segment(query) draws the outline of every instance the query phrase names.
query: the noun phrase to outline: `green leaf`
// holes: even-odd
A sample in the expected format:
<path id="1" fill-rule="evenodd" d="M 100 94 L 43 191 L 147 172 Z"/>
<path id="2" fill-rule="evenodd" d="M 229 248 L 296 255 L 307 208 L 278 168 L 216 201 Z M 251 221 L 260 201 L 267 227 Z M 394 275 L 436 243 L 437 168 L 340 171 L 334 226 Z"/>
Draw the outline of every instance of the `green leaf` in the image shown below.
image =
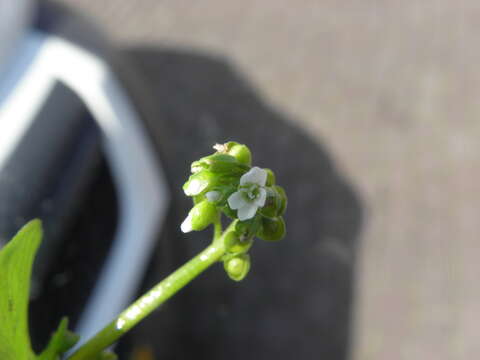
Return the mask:
<path id="1" fill-rule="evenodd" d="M 110 351 L 106 350 L 99 354 L 95 359 L 96 360 L 116 360 L 118 359 L 117 355 Z"/>
<path id="2" fill-rule="evenodd" d="M 65 316 L 61 321 L 56 332 L 52 336 L 46 348 L 37 358 L 37 360 L 55 360 L 59 359 L 60 355 L 67 351 L 77 343 L 79 336 L 68 330 L 68 320 Z"/>
<path id="3" fill-rule="evenodd" d="M 0 359 L 5 360 L 30 360 L 36 358 L 31 348 L 30 339 L 28 331 L 28 303 L 31 271 L 34 258 L 42 237 L 42 228 L 40 220 L 30 220 L 0 252 Z"/>

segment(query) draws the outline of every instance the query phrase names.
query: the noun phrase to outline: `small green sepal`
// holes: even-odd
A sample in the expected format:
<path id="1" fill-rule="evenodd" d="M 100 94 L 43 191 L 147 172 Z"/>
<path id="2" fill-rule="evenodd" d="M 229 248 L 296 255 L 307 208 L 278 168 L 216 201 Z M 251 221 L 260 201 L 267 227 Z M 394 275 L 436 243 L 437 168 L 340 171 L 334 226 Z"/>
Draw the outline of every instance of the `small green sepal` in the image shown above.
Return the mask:
<path id="1" fill-rule="evenodd" d="M 253 238 L 258 231 L 262 224 L 262 217 L 258 215 L 250 219 L 242 221 L 237 221 L 235 225 L 235 230 L 242 240 Z"/>
<path id="2" fill-rule="evenodd" d="M 244 238 L 239 235 L 234 229 L 225 234 L 224 239 L 225 247 L 227 252 L 230 253 L 237 254 L 242 253 L 246 253 L 251 247 L 253 243 L 253 238 Z"/>
<path id="3" fill-rule="evenodd" d="M 268 241 L 276 241 L 280 240 L 284 237 L 286 232 L 285 223 L 282 217 L 270 218 L 264 217 L 262 220 L 262 225 L 258 231 L 257 235 L 260 239 Z"/>

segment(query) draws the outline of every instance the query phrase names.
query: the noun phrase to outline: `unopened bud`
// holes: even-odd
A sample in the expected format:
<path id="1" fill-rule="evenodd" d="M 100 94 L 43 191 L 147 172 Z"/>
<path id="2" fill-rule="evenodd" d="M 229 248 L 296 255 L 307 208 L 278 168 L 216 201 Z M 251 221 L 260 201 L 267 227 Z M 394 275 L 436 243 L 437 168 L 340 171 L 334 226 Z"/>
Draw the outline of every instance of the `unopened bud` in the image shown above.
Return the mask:
<path id="1" fill-rule="evenodd" d="M 217 212 L 216 206 L 207 200 L 203 200 L 194 206 L 190 211 L 187 217 L 181 225 L 182 232 L 186 233 L 192 231 L 200 231 L 204 229 L 214 221 L 218 215 Z"/>
<path id="2" fill-rule="evenodd" d="M 212 187 L 218 182 L 218 176 L 213 173 L 206 170 L 201 171 L 196 173 L 190 176 L 187 182 L 183 186 L 184 193 L 188 196 L 194 196 L 198 195 Z"/>
<path id="3" fill-rule="evenodd" d="M 235 157 L 239 162 L 246 165 L 251 166 L 252 158 L 251 152 L 249 148 L 245 145 L 234 142 L 230 142 L 226 144 L 225 143 L 227 150 L 227 154 L 228 154 Z"/>
<path id="4" fill-rule="evenodd" d="M 280 186 L 267 187 L 267 198 L 264 207 L 260 208 L 260 213 L 264 216 L 272 218 L 282 215 L 285 211 L 286 203 L 286 198 L 284 190 Z"/>
<path id="5" fill-rule="evenodd" d="M 225 270 L 230 278 L 235 281 L 240 281 L 245 278 L 248 273 L 250 269 L 250 258 L 248 254 L 242 254 L 226 259 L 224 262 L 224 266 Z"/>
<path id="6" fill-rule="evenodd" d="M 248 166 L 240 162 L 233 156 L 227 154 L 219 153 L 215 153 L 215 154 L 207 156 L 203 158 L 198 161 L 193 162 L 191 166 L 192 173 L 196 173 L 203 170 L 208 170 L 214 173 L 232 176 L 237 175 L 242 175 L 249 170 Z"/>
<path id="7" fill-rule="evenodd" d="M 288 199 L 285 191 L 281 186 L 275 185 L 274 187 L 278 194 L 279 194 L 280 200 L 280 205 L 277 213 L 279 217 L 280 216 L 284 214 L 286 210 L 288 202 Z"/>
<path id="8" fill-rule="evenodd" d="M 276 181 L 276 179 L 275 175 L 271 169 L 265 168 L 264 169 L 267 173 L 266 187 L 267 186 L 271 186 L 275 185 Z"/>

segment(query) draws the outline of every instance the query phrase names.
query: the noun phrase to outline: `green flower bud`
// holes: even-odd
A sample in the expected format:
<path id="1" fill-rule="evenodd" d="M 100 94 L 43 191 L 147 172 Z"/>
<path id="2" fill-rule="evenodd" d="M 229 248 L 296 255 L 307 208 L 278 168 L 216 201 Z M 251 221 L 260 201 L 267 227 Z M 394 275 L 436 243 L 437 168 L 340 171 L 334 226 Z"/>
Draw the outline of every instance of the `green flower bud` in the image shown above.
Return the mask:
<path id="1" fill-rule="evenodd" d="M 266 188 L 267 190 L 267 198 L 264 207 L 260 208 L 259 210 L 262 215 L 266 217 L 273 218 L 281 215 L 285 212 L 286 202 L 286 198 L 284 190 L 280 187 L 275 185 L 276 186 Z"/>
<path id="2" fill-rule="evenodd" d="M 240 281 L 245 278 L 248 273 L 250 269 L 250 258 L 248 254 L 241 254 L 228 258 L 224 260 L 224 266 L 225 270 L 230 278 L 235 281 Z"/>
<path id="3" fill-rule="evenodd" d="M 218 215 L 217 209 L 215 205 L 207 200 L 203 200 L 194 206 L 190 211 L 187 217 L 181 225 L 181 230 L 185 233 L 192 231 L 200 231 L 204 229 L 214 221 Z"/>
<path id="4" fill-rule="evenodd" d="M 216 162 L 226 162 L 235 163 L 236 159 L 232 156 L 227 154 L 215 153 L 202 158 L 199 160 L 205 162 L 209 165 L 211 165 Z"/>
<path id="5" fill-rule="evenodd" d="M 200 161 L 193 161 L 191 165 L 191 173 L 194 174 L 200 172 L 200 171 L 208 169 L 208 165 L 207 164 Z"/>
<path id="6" fill-rule="evenodd" d="M 285 236 L 286 230 L 285 224 L 283 218 L 281 217 L 271 218 L 264 217 L 262 220 L 262 225 L 258 231 L 257 230 L 257 235 L 260 239 L 268 241 L 276 241 L 280 240 Z"/>
<path id="7" fill-rule="evenodd" d="M 229 163 L 233 164 L 236 163 L 236 159 L 232 156 L 225 154 L 214 153 L 214 154 L 204 157 L 199 160 L 192 163 L 191 167 L 192 173 L 195 173 L 205 169 L 210 170 L 212 166 L 216 165 L 217 162 L 224 164 Z"/>
<path id="8" fill-rule="evenodd" d="M 281 205 L 281 201 L 280 196 L 275 189 L 276 188 L 268 187 L 270 188 L 266 188 L 267 192 L 267 196 L 266 201 L 264 207 L 260 208 L 259 211 L 262 215 L 268 217 L 272 218 L 278 216 L 278 212 Z"/>
<path id="9" fill-rule="evenodd" d="M 245 253 L 249 250 L 253 243 L 253 238 L 247 238 L 238 234 L 235 230 L 232 230 L 227 233 L 224 238 L 224 242 L 227 252 L 232 253 Z"/>
<path id="10" fill-rule="evenodd" d="M 247 238 L 245 239 L 253 238 L 262 224 L 262 221 L 261 216 L 256 216 L 252 218 L 244 221 L 237 221 L 235 225 L 235 230 L 238 235 L 243 239 Z"/>
<path id="11" fill-rule="evenodd" d="M 225 146 L 227 149 L 226 153 L 230 155 L 235 157 L 239 162 L 246 165 L 251 166 L 252 158 L 251 152 L 249 148 L 245 145 L 234 142 L 228 142 Z"/>
<path id="12" fill-rule="evenodd" d="M 205 170 L 192 174 L 188 180 L 183 186 L 184 193 L 188 196 L 196 196 L 208 190 L 214 186 L 220 181 L 218 175 L 206 170 Z"/>
<path id="13" fill-rule="evenodd" d="M 236 210 L 232 210 L 228 205 L 229 204 L 224 204 L 220 209 L 227 217 L 234 220 L 237 217 Z"/>
<path id="14" fill-rule="evenodd" d="M 214 173 L 225 174 L 232 176 L 233 175 L 242 175 L 249 170 L 248 166 L 239 162 L 235 157 L 227 154 L 216 153 L 203 158 L 198 161 L 193 162 L 191 167 L 192 173 L 196 173 L 203 170 L 208 170 Z"/>
<path id="15" fill-rule="evenodd" d="M 199 194 L 201 195 L 192 196 L 193 204 L 196 205 L 205 200 L 206 198 L 204 194 Z"/>
<path id="16" fill-rule="evenodd" d="M 271 186 L 275 185 L 276 181 L 276 179 L 275 175 L 271 169 L 265 168 L 264 169 L 267 173 L 267 177 L 266 186 Z"/>
<path id="17" fill-rule="evenodd" d="M 280 200 L 280 205 L 278 210 L 278 214 L 279 216 L 284 214 L 286 210 L 288 201 L 285 190 L 280 186 L 276 185 L 274 187 L 278 194 L 279 194 Z"/>

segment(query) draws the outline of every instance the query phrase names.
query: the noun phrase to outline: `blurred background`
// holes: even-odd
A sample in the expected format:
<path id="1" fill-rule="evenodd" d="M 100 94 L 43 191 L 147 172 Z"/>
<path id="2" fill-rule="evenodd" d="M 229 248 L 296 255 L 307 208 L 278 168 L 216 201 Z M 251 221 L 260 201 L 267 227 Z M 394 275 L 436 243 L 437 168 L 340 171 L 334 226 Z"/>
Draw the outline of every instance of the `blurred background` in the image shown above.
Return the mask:
<path id="1" fill-rule="evenodd" d="M 162 238 L 173 250 L 169 260 L 159 260 L 144 284 L 145 288 L 205 245 L 208 235 L 182 236 L 177 228 L 190 206 L 180 190 L 191 161 L 208 152 L 212 144 L 232 139 L 250 145 L 257 165 L 274 168 L 291 201 L 286 216 L 288 237 L 280 244 L 254 244 L 252 274 L 241 284 L 231 284 L 219 268 L 210 271 L 138 328 L 129 340 L 138 358 L 154 354 L 158 359 L 213 358 L 368 360 L 472 359 L 480 353 L 478 330 L 480 317 L 479 256 L 479 187 L 480 89 L 479 4 L 475 1 L 381 1 L 281 0 L 255 1 L 57 0 L 98 26 L 131 65 L 153 102 L 158 118 L 149 128 L 160 140 L 164 166 L 172 188 L 173 206 Z"/>

